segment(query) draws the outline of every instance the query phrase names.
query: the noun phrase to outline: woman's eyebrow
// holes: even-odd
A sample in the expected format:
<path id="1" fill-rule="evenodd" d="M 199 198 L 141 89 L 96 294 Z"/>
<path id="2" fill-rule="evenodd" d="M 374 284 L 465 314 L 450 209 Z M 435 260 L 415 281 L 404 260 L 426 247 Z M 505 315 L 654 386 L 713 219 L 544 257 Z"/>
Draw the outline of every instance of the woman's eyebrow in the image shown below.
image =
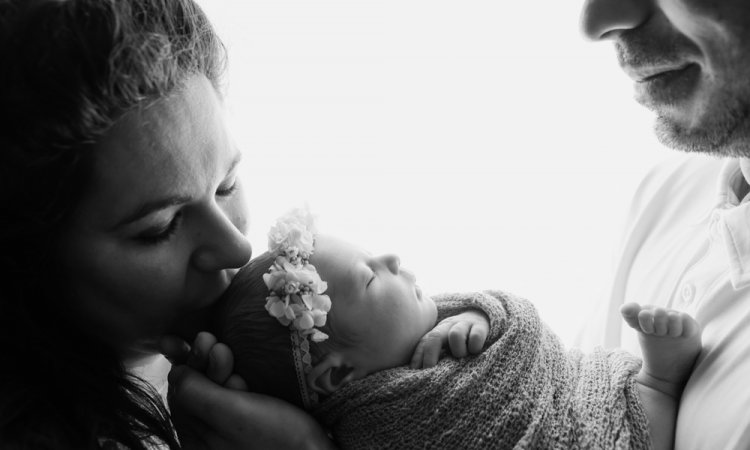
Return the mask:
<path id="1" fill-rule="evenodd" d="M 235 155 L 226 173 L 229 174 L 233 172 L 241 161 L 242 159 L 242 154 L 241 152 L 237 150 Z"/>
<path id="2" fill-rule="evenodd" d="M 191 198 L 184 196 L 173 196 L 162 199 L 159 199 L 147 202 L 140 206 L 131 214 L 130 214 L 116 224 L 113 228 L 114 229 L 118 228 L 137 221 L 155 212 L 166 208 L 183 204 L 189 202 Z M 240 162 L 242 158 L 242 153 L 237 151 L 227 171 L 227 174 L 232 173 Z"/>
<path id="3" fill-rule="evenodd" d="M 149 201 L 141 205 L 131 214 L 130 214 L 116 224 L 113 229 L 118 228 L 137 221 L 155 212 L 166 208 L 183 204 L 189 202 L 191 198 L 184 196 L 173 196 L 165 198 Z"/>

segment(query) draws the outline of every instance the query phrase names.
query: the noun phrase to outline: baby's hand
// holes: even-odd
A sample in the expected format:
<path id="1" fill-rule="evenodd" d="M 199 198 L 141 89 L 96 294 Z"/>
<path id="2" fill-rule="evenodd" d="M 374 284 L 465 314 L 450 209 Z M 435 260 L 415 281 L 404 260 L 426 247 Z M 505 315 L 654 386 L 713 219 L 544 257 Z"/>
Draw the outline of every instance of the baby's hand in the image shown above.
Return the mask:
<path id="1" fill-rule="evenodd" d="M 465 357 L 468 353 L 475 354 L 480 353 L 488 336 L 489 328 L 489 321 L 485 313 L 477 310 L 470 310 L 455 316 L 449 317 L 440 322 L 433 329 L 423 336 L 416 348 L 410 364 L 413 369 L 434 367 L 437 363 L 441 350 L 447 342 L 453 356 L 457 358 Z"/>

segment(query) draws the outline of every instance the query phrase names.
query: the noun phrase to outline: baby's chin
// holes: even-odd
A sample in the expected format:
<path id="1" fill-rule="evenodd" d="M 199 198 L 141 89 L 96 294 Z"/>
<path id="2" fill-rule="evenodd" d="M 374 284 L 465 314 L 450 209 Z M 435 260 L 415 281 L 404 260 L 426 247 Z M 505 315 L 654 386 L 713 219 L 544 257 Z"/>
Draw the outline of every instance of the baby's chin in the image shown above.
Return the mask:
<path id="1" fill-rule="evenodd" d="M 436 304 L 432 298 L 432 297 L 428 296 L 424 296 L 423 300 L 425 301 L 426 305 L 427 308 L 430 313 L 430 322 L 434 323 L 437 319 L 437 308 Z"/>

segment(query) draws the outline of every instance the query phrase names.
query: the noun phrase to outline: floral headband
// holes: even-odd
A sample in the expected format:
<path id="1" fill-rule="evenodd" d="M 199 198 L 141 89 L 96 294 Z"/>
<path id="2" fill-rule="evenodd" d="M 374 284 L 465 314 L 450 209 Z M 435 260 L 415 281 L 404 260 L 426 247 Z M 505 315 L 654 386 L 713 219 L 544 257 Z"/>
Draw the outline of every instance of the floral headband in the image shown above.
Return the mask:
<path id="1" fill-rule="evenodd" d="M 263 276 L 264 281 L 270 292 L 267 298 L 265 307 L 269 314 L 291 330 L 292 347 L 300 392 L 306 408 L 310 409 L 317 401 L 317 393 L 308 390 L 306 378 L 312 368 L 308 338 L 314 342 L 322 342 L 329 336 L 316 328 L 325 325 L 331 302 L 328 295 L 323 295 L 327 288 L 327 283 L 321 279 L 316 269 L 309 261 L 314 251 L 315 217 L 306 209 L 294 209 L 279 218 L 268 234 L 269 239 L 268 246 L 270 251 L 279 253 L 274 263 Z"/>

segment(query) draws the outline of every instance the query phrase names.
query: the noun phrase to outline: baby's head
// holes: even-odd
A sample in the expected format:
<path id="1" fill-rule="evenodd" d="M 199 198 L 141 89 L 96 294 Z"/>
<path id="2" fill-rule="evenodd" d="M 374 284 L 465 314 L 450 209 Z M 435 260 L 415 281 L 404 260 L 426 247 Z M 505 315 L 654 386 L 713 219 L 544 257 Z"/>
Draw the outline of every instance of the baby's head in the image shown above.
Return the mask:
<path id="1" fill-rule="evenodd" d="M 399 258 L 393 255 L 373 256 L 356 246 L 328 235 L 315 235 L 313 253 L 309 260 L 327 286 L 325 293 L 330 297 L 331 305 L 325 325 L 315 328 L 329 337 L 320 343 L 308 338 L 311 360 L 303 381 L 307 389 L 320 395 L 328 395 L 350 381 L 362 378 L 374 372 L 407 364 L 420 338 L 435 325 L 437 312 L 433 300 L 422 294 L 412 273 L 401 268 Z M 267 297 L 271 294 L 262 277 L 276 261 L 277 253 L 266 253 L 255 259 L 239 272 L 219 303 L 216 330 L 219 340 L 231 347 L 235 360 L 235 372 L 244 378 L 252 391 L 277 396 L 305 408 L 303 388 L 298 382 L 298 371 L 295 367 L 304 351 L 294 356 L 300 344 L 298 331 L 283 325 L 266 310 Z"/>

